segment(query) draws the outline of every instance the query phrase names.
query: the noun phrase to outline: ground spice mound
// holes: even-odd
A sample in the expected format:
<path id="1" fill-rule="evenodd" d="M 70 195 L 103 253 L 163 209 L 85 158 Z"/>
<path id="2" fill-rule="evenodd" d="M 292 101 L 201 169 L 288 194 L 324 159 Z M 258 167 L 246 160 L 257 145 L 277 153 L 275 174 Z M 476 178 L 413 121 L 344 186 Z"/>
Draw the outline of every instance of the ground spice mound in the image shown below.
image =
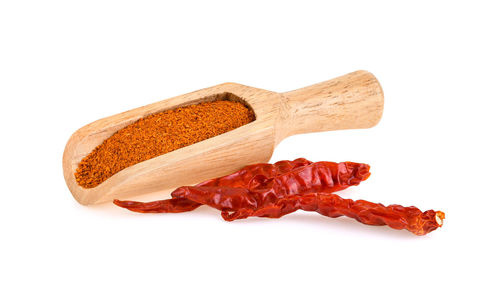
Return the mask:
<path id="1" fill-rule="evenodd" d="M 115 133 L 82 159 L 75 173 L 76 183 L 85 188 L 91 188 L 95 187 L 116 173 L 128 167 L 138 163 L 232 130 L 255 120 L 254 112 L 241 103 L 223 100 L 202 103 L 178 108 L 151 115 L 138 120 Z"/>

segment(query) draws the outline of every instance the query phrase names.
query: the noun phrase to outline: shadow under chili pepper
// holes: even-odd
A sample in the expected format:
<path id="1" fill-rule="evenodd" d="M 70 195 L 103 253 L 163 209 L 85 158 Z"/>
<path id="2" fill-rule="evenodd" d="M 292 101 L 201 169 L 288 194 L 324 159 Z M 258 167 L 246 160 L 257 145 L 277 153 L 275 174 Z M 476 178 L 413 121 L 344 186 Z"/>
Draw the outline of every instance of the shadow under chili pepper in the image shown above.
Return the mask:
<path id="1" fill-rule="evenodd" d="M 354 232 L 362 234 L 375 234 L 380 236 L 401 239 L 419 239 L 426 238 L 426 236 L 417 236 L 406 230 L 397 230 L 385 225 L 383 226 L 376 226 L 363 224 L 353 219 L 347 217 L 329 218 L 320 215 L 312 214 L 291 214 L 283 217 L 291 222 L 305 224 L 303 223 L 308 223 L 317 227 L 322 227 L 326 229 L 333 230 L 341 233 L 345 232 L 352 233 Z"/>
<path id="2" fill-rule="evenodd" d="M 278 222 L 285 223 L 287 222 L 294 225 L 300 225 L 307 224 L 312 226 L 315 228 L 321 228 L 329 230 L 333 230 L 341 234 L 346 233 L 353 234 L 353 232 L 365 235 L 374 234 L 379 236 L 392 238 L 412 240 L 419 239 L 424 239 L 428 236 L 417 236 L 406 230 L 396 230 L 386 226 L 377 226 L 367 225 L 357 222 L 356 220 L 345 217 L 334 218 L 334 219 L 312 213 L 308 214 L 308 213 L 295 212 L 294 214 L 287 215 L 277 219 L 273 218 L 252 217 L 242 220 L 236 220 L 228 223 L 231 225 L 240 225 L 260 223 Z"/>

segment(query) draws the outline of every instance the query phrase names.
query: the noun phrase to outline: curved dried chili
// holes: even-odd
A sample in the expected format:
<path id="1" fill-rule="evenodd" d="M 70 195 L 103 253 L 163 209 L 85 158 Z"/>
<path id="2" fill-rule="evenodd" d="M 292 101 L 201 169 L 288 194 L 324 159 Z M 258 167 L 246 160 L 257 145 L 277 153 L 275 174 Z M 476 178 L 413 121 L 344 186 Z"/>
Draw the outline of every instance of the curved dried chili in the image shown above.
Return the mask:
<path id="1" fill-rule="evenodd" d="M 312 164 L 312 162 L 302 158 L 291 161 L 279 161 L 274 164 L 264 163 L 249 165 L 232 174 L 209 180 L 198 184 L 194 187 L 215 187 L 219 186 L 234 187 L 245 187 L 255 178 L 272 178 L 289 172 L 295 169 Z M 201 203 L 195 202 L 184 197 L 182 201 L 174 199 L 168 199 L 150 202 L 146 203 L 133 201 L 129 201 L 113 200 L 114 204 L 132 211 L 146 213 L 175 213 L 191 211 L 202 205 Z"/>
<path id="2" fill-rule="evenodd" d="M 399 205 L 391 205 L 387 206 L 363 200 L 354 201 L 350 199 L 344 199 L 339 196 L 334 194 L 313 193 L 302 195 L 293 195 L 280 199 L 274 203 L 254 210 L 247 208 L 242 208 L 231 213 L 227 210 L 221 212 L 221 216 L 227 221 L 232 221 L 236 219 L 243 219 L 252 216 L 274 218 L 278 218 L 300 209 L 306 211 L 313 211 L 326 216 L 334 218 L 342 216 L 353 218 L 364 224 L 371 225 L 387 225 L 392 228 L 400 230 L 405 229 L 417 235 L 424 235 L 442 226 L 445 215 L 442 211 L 429 210 L 424 212 L 413 206 L 406 207 Z"/>
<path id="3" fill-rule="evenodd" d="M 256 208 L 261 205 L 272 203 L 285 196 L 299 193 L 332 192 L 342 190 L 350 186 L 358 184 L 369 177 L 369 165 L 350 162 L 337 163 L 331 162 L 319 162 L 313 163 L 302 158 L 291 161 L 281 161 L 274 164 L 257 164 L 248 166 L 232 174 L 222 177 L 203 182 L 195 186 L 187 186 L 181 187 L 172 192 L 173 199 L 168 199 L 141 204 L 140 202 L 114 200 L 116 205 L 138 212 L 183 212 L 192 210 L 200 206 L 199 204 L 205 204 L 221 210 L 229 209 L 234 210 L 246 207 Z M 175 199 L 188 199 L 194 203 L 188 201 L 182 202 L 182 206 L 176 205 Z"/>
<path id="4" fill-rule="evenodd" d="M 330 162 L 319 162 L 313 163 L 301 158 L 293 161 L 281 161 L 274 164 L 257 164 L 248 166 L 232 174 L 203 182 L 195 186 L 187 186 L 181 187 L 172 192 L 172 199 L 144 203 L 140 202 L 114 200 L 116 205 L 138 212 L 182 212 L 192 210 L 202 205 L 208 205 L 221 211 L 221 216 L 227 221 L 246 218 L 251 216 L 277 218 L 300 209 L 306 211 L 313 211 L 329 217 L 347 216 L 367 225 L 386 225 L 395 229 L 405 229 L 417 235 L 424 235 L 442 226 L 445 216 L 443 212 L 431 210 L 423 212 L 412 206 L 391 205 L 387 206 L 362 200 L 344 199 L 332 193 L 360 183 L 370 176 L 369 165 L 365 164 L 349 162 L 338 163 Z"/>

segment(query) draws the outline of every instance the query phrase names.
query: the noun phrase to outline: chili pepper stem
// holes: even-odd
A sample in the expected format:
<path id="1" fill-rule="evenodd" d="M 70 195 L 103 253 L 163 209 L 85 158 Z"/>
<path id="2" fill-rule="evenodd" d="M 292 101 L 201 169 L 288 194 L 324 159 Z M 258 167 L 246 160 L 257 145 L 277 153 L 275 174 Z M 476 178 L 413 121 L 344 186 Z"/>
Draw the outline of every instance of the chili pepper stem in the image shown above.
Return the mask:
<path id="1" fill-rule="evenodd" d="M 440 211 L 437 211 L 436 214 L 435 218 L 437 223 L 439 226 L 440 228 L 443 224 L 443 220 L 445 219 L 445 213 Z"/>

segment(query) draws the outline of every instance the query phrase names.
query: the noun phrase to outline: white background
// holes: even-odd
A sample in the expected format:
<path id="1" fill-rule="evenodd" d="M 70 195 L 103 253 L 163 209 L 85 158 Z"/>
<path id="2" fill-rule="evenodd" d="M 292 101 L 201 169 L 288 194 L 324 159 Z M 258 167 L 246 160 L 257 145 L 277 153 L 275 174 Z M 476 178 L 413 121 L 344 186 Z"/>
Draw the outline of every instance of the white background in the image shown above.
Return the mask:
<path id="1" fill-rule="evenodd" d="M 492 2 L 418 1 L 413 5 L 382 1 L 347 1 L 343 3 L 307 1 L 307 5 L 290 2 L 252 1 L 247 3 L 208 1 L 175 3 L 131 1 L 2 1 L 0 5 L 1 191 L 0 293 L 115 293 L 182 292 L 285 293 L 294 292 L 379 293 L 447 293 L 459 291 L 498 292 L 498 254 L 499 161 L 499 9 Z M 190 213 L 149 215 L 132 213 L 109 204 L 85 207 L 74 201 L 65 184 L 60 160 L 67 140 L 76 129 L 99 118 L 209 86 L 230 81 L 275 91 L 286 91 L 339 76 L 358 69 L 367 69 L 376 75 L 385 91 L 385 112 L 376 128 L 300 135 L 286 139 L 277 148 L 271 161 L 304 157 L 310 160 L 355 161 L 372 164 L 372 177 L 367 181 L 339 195 L 389 204 L 415 205 L 423 210 L 433 209 L 446 211 L 444 227 L 422 237 L 384 227 L 365 226 L 347 218 L 330 219 L 313 213 L 298 212 L 278 220 L 251 219 L 227 223 L 211 208 L 201 208 Z"/>

